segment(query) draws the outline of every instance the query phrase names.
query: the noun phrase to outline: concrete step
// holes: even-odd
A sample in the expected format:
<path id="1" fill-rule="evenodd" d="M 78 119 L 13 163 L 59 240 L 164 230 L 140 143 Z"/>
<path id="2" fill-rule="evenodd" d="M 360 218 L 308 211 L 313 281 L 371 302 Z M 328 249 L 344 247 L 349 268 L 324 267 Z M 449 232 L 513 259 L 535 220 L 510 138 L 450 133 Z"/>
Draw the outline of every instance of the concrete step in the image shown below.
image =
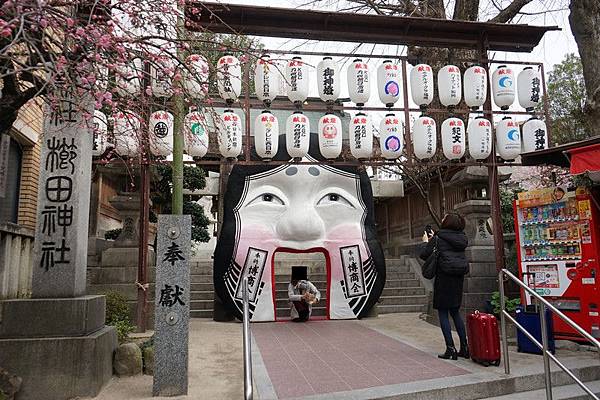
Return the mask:
<path id="1" fill-rule="evenodd" d="M 212 283 L 213 281 L 213 277 L 212 275 L 192 274 L 191 274 L 190 278 L 192 283 Z"/>
<path id="2" fill-rule="evenodd" d="M 290 308 L 288 307 L 278 307 L 277 309 L 276 307 L 276 312 L 277 318 L 281 318 L 290 317 Z M 327 314 L 326 308 L 324 306 L 322 307 L 316 306 L 318 307 L 313 307 L 311 316 L 326 316 Z"/>
<path id="3" fill-rule="evenodd" d="M 554 386 L 552 387 L 553 400 L 584 400 L 592 398 L 576 384 L 570 384 L 572 385 Z M 546 399 L 546 394 L 545 389 L 532 390 L 532 391 L 514 393 L 500 396 L 490 397 L 487 400 L 529 400 Z M 600 395 L 600 380 L 594 380 L 596 381 L 584 382 L 587 387 L 596 395 Z"/>
<path id="4" fill-rule="evenodd" d="M 427 305 L 427 296 L 423 295 L 414 295 L 412 296 L 381 296 L 379 300 L 380 305 Z"/>
<path id="5" fill-rule="evenodd" d="M 190 293 L 191 300 L 213 300 L 214 298 L 214 291 L 193 291 L 193 289 Z"/>
<path id="6" fill-rule="evenodd" d="M 410 313 L 425 312 L 427 307 L 426 305 L 415 304 L 407 305 L 395 305 L 377 304 L 379 314 L 400 313 Z"/>
<path id="7" fill-rule="evenodd" d="M 421 282 L 417 279 L 406 279 L 402 280 L 394 279 L 386 279 L 385 289 L 386 288 L 394 288 L 415 287 L 419 287 Z"/>
<path id="8" fill-rule="evenodd" d="M 401 287 L 399 288 L 389 287 L 386 285 L 383 290 L 382 296 L 399 296 L 422 295 L 426 295 L 425 288 L 417 286 L 418 287 Z"/>
<path id="9" fill-rule="evenodd" d="M 212 300 L 190 300 L 190 310 L 212 310 L 214 301 Z"/>
<path id="10" fill-rule="evenodd" d="M 211 309 L 191 310 L 190 311 L 190 317 L 193 318 L 211 318 L 211 320 L 213 316 L 213 312 L 212 307 Z"/>
<path id="11" fill-rule="evenodd" d="M 391 266 L 386 264 L 386 273 L 388 274 L 394 272 L 411 272 L 410 266 L 404 264 L 402 265 Z"/>
<path id="12" fill-rule="evenodd" d="M 209 291 L 214 292 L 214 285 L 212 281 L 209 283 L 198 283 L 192 282 L 191 285 L 191 291 Z"/>

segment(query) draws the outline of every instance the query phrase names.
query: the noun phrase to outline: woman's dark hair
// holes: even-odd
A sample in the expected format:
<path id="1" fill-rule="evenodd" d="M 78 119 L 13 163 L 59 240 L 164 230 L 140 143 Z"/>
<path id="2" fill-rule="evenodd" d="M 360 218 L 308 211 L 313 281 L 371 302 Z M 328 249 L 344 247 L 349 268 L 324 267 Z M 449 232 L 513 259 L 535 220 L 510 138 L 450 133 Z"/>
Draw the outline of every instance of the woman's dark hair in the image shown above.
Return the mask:
<path id="1" fill-rule="evenodd" d="M 441 228 L 446 229 L 458 231 L 463 231 L 465 227 L 465 221 L 463 217 L 459 214 L 455 212 L 450 212 L 445 215 L 442 221 Z"/>

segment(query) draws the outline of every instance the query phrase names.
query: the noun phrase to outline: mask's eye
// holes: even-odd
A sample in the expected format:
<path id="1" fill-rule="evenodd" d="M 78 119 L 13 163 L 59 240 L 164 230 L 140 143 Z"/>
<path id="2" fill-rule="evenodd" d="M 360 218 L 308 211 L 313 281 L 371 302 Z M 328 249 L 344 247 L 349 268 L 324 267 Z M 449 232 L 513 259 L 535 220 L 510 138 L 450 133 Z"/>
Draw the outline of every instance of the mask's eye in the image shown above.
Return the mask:
<path id="1" fill-rule="evenodd" d="M 248 203 L 248 205 L 263 204 L 267 203 L 270 204 L 280 205 L 284 205 L 284 203 L 282 199 L 275 195 L 271 193 L 264 193 L 258 196 Z"/>
<path id="2" fill-rule="evenodd" d="M 329 193 L 325 195 L 317 202 L 317 205 L 327 205 L 340 204 L 349 207 L 354 208 L 354 206 L 343 196 L 337 193 Z"/>

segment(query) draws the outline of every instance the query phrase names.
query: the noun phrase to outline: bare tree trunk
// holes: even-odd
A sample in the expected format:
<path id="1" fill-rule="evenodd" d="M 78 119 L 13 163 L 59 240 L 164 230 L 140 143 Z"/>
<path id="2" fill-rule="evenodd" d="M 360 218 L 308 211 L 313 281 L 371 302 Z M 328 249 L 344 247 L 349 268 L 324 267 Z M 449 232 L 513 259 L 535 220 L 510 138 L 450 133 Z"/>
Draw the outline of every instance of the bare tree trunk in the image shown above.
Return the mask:
<path id="1" fill-rule="evenodd" d="M 586 101 L 586 105 L 584 110 L 589 128 L 594 135 L 600 135 L 600 58 L 599 54 L 600 48 L 600 2 L 597 0 L 571 0 L 570 7 L 571 12 L 569 18 L 571 30 L 577 43 L 582 64 L 587 97 Z"/>

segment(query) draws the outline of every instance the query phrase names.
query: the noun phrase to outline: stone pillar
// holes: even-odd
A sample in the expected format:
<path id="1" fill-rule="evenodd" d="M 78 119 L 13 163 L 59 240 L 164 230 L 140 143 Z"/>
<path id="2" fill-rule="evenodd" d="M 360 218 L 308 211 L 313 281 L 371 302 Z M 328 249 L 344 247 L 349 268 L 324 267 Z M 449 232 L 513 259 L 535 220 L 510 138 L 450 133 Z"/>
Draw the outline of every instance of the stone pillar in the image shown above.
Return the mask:
<path id="1" fill-rule="evenodd" d="M 116 334 L 114 328 L 105 326 L 105 300 L 103 296 L 85 296 L 91 165 L 91 137 L 80 106 L 87 103 L 86 113 L 93 114 L 93 103 L 61 93 L 59 104 L 56 110 L 45 112 L 40 170 L 32 283 L 32 299 L 14 299 L 0 302 L 0 365 L 24 379 L 19 398 L 59 400 L 82 396 L 95 396 L 112 375 L 112 354 L 116 346 Z"/>
<path id="2" fill-rule="evenodd" d="M 470 313 L 476 309 L 483 311 L 487 300 L 491 299 L 491 293 L 498 290 L 493 236 L 490 224 L 491 204 L 490 200 L 470 200 L 456 205 L 455 210 L 464 216 L 466 224 L 465 232 L 469 241 L 469 246 L 466 251 L 467 257 L 470 261 L 470 272 L 465 278 L 463 301 L 463 309 L 465 313 Z"/>

